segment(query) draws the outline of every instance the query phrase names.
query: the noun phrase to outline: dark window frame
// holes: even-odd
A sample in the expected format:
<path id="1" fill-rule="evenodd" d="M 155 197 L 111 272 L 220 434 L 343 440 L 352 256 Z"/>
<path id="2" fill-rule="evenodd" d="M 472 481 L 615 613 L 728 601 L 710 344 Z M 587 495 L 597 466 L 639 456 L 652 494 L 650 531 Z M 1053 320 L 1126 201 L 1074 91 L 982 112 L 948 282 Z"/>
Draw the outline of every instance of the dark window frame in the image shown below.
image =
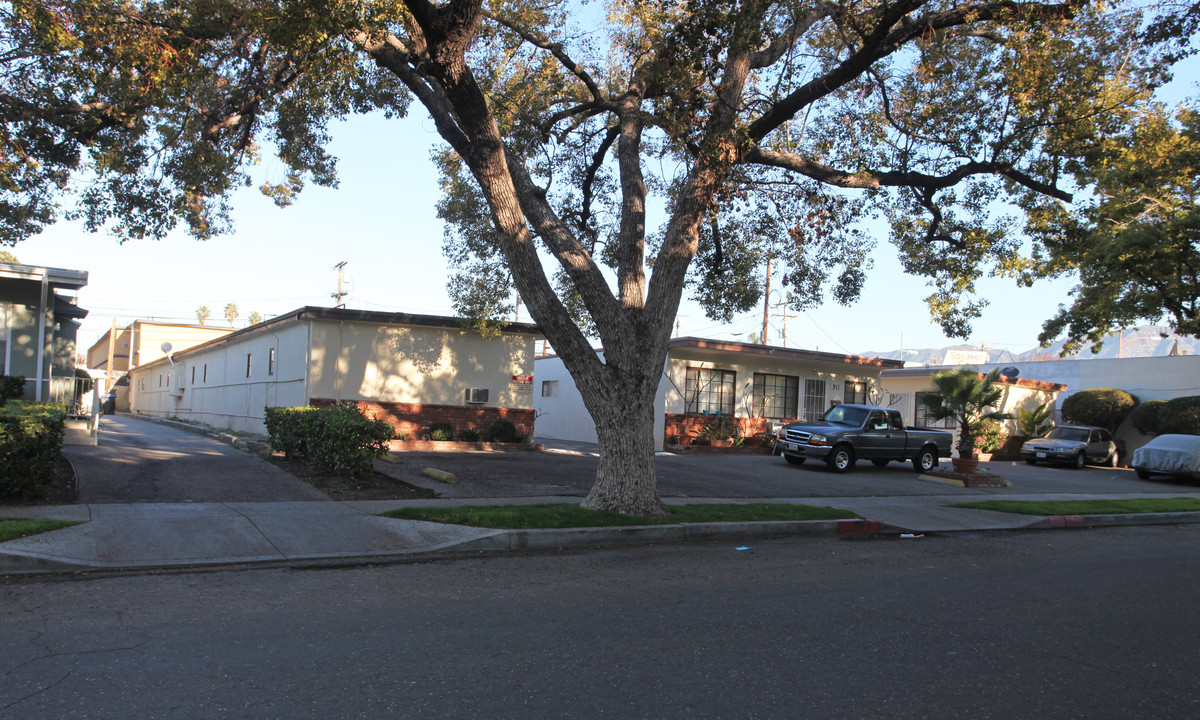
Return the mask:
<path id="1" fill-rule="evenodd" d="M 800 381 L 799 376 L 754 372 L 753 377 L 753 405 L 755 417 L 771 419 L 793 419 L 798 418 Z M 768 396 L 768 392 L 775 393 Z"/>
<path id="2" fill-rule="evenodd" d="M 686 369 L 684 393 L 685 413 L 690 414 L 722 413 L 730 416 L 734 416 L 736 389 L 736 372 L 732 370 L 691 366 Z"/>

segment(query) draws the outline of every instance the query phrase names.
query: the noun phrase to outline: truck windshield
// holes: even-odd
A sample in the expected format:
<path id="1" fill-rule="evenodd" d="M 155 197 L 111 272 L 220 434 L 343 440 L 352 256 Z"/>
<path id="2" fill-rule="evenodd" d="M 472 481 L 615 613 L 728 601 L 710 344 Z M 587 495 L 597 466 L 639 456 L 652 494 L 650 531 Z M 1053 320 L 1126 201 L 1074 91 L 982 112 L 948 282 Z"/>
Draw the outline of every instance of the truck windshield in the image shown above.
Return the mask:
<path id="1" fill-rule="evenodd" d="M 848 407 L 841 405 L 836 405 L 824 413 L 821 419 L 827 422 L 843 424 L 854 426 L 861 426 L 867 415 L 867 410 L 863 408 L 852 407 Z"/>

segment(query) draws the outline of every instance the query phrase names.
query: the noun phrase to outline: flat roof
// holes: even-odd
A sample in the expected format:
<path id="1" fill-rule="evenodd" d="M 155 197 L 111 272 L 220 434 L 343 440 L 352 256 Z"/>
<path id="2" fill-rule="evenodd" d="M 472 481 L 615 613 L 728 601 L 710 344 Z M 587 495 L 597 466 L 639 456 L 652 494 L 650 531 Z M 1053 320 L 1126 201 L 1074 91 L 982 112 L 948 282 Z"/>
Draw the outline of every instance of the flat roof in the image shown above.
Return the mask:
<path id="1" fill-rule="evenodd" d="M 43 278 L 47 278 L 50 285 L 58 289 L 80 289 L 88 284 L 88 273 L 84 271 L 28 265 L 16 263 L 0 262 L 0 278 L 20 279 L 41 282 Z"/>
<path id="2" fill-rule="evenodd" d="M 891 369 L 883 371 L 882 378 L 918 378 L 929 377 L 938 372 L 961 369 L 955 366 L 926 366 L 915 368 Z M 1068 385 L 1057 383 L 1021 378 L 1016 378 L 1000 375 L 996 383 L 1024 388 L 1060 392 L 1068 389 Z M 986 373 L 978 373 L 979 377 L 984 377 Z"/>
<path id="3" fill-rule="evenodd" d="M 779 357 L 798 360 L 871 366 L 883 368 L 903 368 L 904 362 L 900 360 L 886 359 L 799 349 L 731 341 L 714 340 L 694 337 L 683 337 L 669 340 L 668 351 L 684 348 L 690 348 L 746 354 Z"/>

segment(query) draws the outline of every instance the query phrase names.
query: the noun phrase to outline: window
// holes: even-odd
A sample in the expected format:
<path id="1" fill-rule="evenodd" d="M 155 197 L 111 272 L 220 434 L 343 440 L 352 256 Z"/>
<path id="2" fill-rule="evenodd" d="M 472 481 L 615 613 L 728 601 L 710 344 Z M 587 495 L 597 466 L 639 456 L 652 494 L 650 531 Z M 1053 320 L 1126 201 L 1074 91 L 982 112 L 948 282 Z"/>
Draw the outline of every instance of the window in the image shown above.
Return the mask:
<path id="1" fill-rule="evenodd" d="M 275 355 L 276 351 L 274 347 L 269 349 L 268 364 L 268 375 L 272 377 L 275 373 Z"/>
<path id="2" fill-rule="evenodd" d="M 754 379 L 753 399 L 755 416 L 773 419 L 788 419 L 797 418 L 799 377 L 756 373 Z"/>
<path id="3" fill-rule="evenodd" d="M 957 423 L 953 419 L 941 420 L 933 420 L 927 415 L 928 410 L 923 401 L 923 397 L 928 393 L 918 392 L 915 395 L 916 405 L 914 421 L 914 425 L 918 427 L 931 427 L 952 429 L 957 427 Z"/>
<path id="4" fill-rule="evenodd" d="M 246 360 L 246 376 L 247 378 L 251 377 L 252 361 L 252 354 L 248 353 Z"/>
<path id="5" fill-rule="evenodd" d="M 195 366 L 192 366 L 191 371 L 191 384 L 195 386 L 195 382 L 196 370 Z"/>
<path id="6" fill-rule="evenodd" d="M 809 421 L 819 420 L 825 410 L 826 396 L 826 381 L 818 379 L 805 379 L 804 392 L 804 420 Z"/>
<path id="7" fill-rule="evenodd" d="M 9 325 L 9 311 L 10 306 L 3 303 L 0 307 L 0 375 L 6 374 L 8 363 Z"/>
<path id="8" fill-rule="evenodd" d="M 205 363 L 203 367 L 203 375 L 202 382 L 206 383 L 207 381 L 207 364 Z"/>
<path id="9" fill-rule="evenodd" d="M 555 380 L 551 381 L 542 381 L 541 392 L 542 397 L 554 397 L 558 396 L 558 389 L 559 381 Z"/>
<path id="10" fill-rule="evenodd" d="M 161 388 L 163 385 L 163 378 L 162 374 L 158 374 L 158 386 Z"/>
<path id="11" fill-rule="evenodd" d="M 734 415 L 734 398 L 736 375 L 733 371 L 702 368 L 688 368 L 686 372 L 685 387 L 685 412 L 690 413 L 717 412 Z"/>
<path id="12" fill-rule="evenodd" d="M 854 404 L 867 404 L 867 396 L 866 383 L 859 381 L 846 381 L 844 384 L 844 402 Z"/>

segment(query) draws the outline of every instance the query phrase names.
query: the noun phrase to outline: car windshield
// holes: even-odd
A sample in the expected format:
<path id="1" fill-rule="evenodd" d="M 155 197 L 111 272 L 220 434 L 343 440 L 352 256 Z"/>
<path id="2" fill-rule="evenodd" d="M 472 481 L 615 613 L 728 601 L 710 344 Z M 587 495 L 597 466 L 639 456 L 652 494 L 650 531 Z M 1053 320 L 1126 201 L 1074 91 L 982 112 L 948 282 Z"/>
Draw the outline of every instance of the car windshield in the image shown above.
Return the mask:
<path id="1" fill-rule="evenodd" d="M 1089 431 L 1081 428 L 1061 427 L 1056 427 L 1050 431 L 1046 437 L 1052 439 L 1056 439 L 1080 442 L 1087 442 L 1089 435 Z"/>
<path id="2" fill-rule="evenodd" d="M 841 405 L 836 405 L 831 408 L 822 416 L 822 420 L 829 422 L 849 425 L 854 426 L 861 426 L 867 415 L 867 410 L 863 408 L 852 407 L 848 407 Z"/>

